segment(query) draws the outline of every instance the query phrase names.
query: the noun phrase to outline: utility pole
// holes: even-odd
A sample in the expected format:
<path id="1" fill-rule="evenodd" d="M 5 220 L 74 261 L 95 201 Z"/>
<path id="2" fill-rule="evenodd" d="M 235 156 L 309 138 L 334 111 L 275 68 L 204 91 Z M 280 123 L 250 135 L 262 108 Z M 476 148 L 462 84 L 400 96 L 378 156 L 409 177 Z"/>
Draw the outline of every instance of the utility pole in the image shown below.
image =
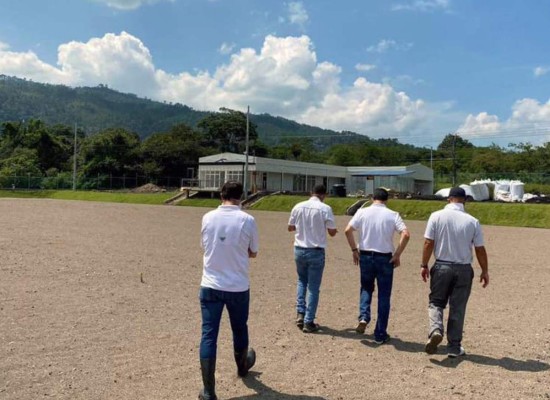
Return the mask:
<path id="1" fill-rule="evenodd" d="M 247 106 L 246 123 L 246 127 L 245 150 L 245 164 L 243 180 L 244 198 L 245 199 L 247 199 L 248 195 L 248 164 L 249 142 L 249 114 L 250 108 L 251 107 Z"/>
<path id="2" fill-rule="evenodd" d="M 73 185 L 72 190 L 75 191 L 76 189 L 76 182 L 77 162 L 77 125 L 75 122 L 74 129 L 74 143 L 73 164 Z"/>
<path id="3" fill-rule="evenodd" d="M 453 137 L 452 148 L 452 167 L 453 165 L 452 186 L 454 187 L 456 186 L 457 176 L 456 154 L 456 147 L 457 133 L 454 133 Z"/>

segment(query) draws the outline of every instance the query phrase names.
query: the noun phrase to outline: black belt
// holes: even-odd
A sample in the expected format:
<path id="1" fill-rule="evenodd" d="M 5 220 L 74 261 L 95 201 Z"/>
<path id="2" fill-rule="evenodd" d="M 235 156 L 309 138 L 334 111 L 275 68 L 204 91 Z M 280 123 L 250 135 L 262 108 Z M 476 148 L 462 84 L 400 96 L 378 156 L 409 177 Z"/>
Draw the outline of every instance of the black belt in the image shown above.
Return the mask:
<path id="1" fill-rule="evenodd" d="M 324 251 L 325 249 L 321 247 L 306 248 L 306 247 L 295 246 L 296 249 L 305 250 L 320 250 Z"/>
<path id="2" fill-rule="evenodd" d="M 391 257 L 392 255 L 392 253 L 391 252 L 387 253 L 383 253 L 374 251 L 370 251 L 360 250 L 360 254 L 362 255 L 375 256 L 384 256 Z"/>

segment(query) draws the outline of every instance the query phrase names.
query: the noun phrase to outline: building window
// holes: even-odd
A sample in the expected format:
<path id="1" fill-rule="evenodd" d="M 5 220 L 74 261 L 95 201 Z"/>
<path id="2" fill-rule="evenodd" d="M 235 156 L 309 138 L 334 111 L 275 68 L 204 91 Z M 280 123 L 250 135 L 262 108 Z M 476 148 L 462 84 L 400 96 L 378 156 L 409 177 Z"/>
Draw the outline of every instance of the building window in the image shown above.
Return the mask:
<path id="1" fill-rule="evenodd" d="M 243 172 L 241 171 L 227 171 L 227 181 L 230 181 L 243 182 Z"/>
<path id="2" fill-rule="evenodd" d="M 222 186 L 225 181 L 225 171 L 201 171 L 201 180 L 200 184 L 201 188 L 213 188 L 218 189 Z"/>

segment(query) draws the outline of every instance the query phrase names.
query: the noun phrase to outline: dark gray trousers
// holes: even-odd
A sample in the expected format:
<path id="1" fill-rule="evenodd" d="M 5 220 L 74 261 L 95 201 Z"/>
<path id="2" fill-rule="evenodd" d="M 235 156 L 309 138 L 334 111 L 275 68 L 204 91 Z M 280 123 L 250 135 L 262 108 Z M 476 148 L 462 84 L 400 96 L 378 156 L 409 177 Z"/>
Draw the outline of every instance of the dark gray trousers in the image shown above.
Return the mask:
<path id="1" fill-rule="evenodd" d="M 437 329 L 444 335 L 443 320 L 443 311 L 449 302 L 449 312 L 447 328 L 448 351 L 459 351 L 461 344 L 467 303 L 470 295 L 474 273 L 473 269 L 470 264 L 458 264 L 436 261 L 430 272 L 429 318 L 430 325 L 429 330 L 429 336 Z"/>

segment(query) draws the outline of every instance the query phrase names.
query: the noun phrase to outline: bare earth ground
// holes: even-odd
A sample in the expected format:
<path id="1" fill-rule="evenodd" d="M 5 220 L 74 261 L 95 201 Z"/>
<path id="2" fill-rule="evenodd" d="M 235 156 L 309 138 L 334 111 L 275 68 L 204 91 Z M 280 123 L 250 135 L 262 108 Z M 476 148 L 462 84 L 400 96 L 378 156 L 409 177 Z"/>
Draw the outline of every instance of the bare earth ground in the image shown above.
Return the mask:
<path id="1" fill-rule="evenodd" d="M 201 385 L 198 358 L 200 318 L 197 296 L 201 273 L 200 220 L 207 209 L 62 201 L 0 199 L 0 399 L 195 399 Z M 252 295 L 250 326 L 251 339 L 259 358 L 250 376 L 243 380 L 236 377 L 228 319 L 224 316 L 218 350 L 217 388 L 220 399 L 336 400 L 347 399 L 550 399 L 550 230 L 485 227 L 486 243 L 490 257 L 491 285 L 483 290 L 477 280 L 469 303 L 464 343 L 469 356 L 458 360 L 448 359 L 442 351 L 432 357 L 422 353 L 426 338 L 428 286 L 419 279 L 419 264 L 424 222 L 408 221 L 413 236 L 395 276 L 390 330 L 392 342 L 378 347 L 373 343 L 372 324 L 362 337 L 354 333 L 359 286 L 358 272 L 342 232 L 350 217 L 337 217 L 340 234 L 330 240 L 317 320 L 325 327 L 320 334 L 304 335 L 294 327 L 295 270 L 292 253 L 292 235 L 286 232 L 286 213 L 252 212 L 259 224 L 262 251 L 251 267 Z"/>

